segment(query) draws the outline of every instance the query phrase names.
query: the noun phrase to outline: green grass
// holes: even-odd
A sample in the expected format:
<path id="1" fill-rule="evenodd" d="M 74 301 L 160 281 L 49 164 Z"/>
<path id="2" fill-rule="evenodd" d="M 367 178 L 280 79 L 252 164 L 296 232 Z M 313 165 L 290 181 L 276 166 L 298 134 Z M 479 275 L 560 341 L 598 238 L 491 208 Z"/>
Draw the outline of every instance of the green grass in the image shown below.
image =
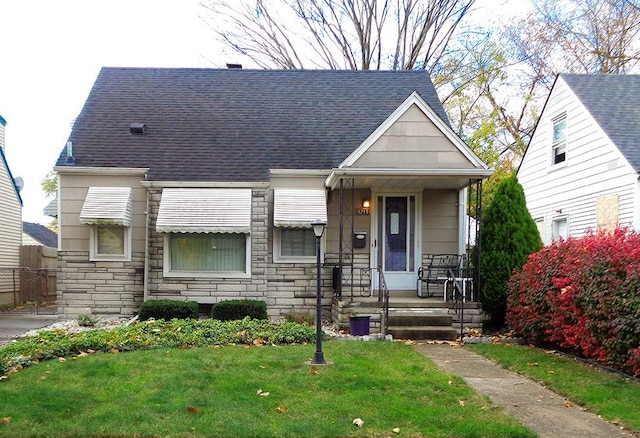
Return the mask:
<path id="1" fill-rule="evenodd" d="M 466 347 L 498 363 L 503 367 L 542 383 L 550 389 L 609 421 L 621 425 L 630 430 L 640 432 L 640 383 L 583 363 L 571 358 L 555 354 L 535 347 L 497 344 L 467 345 Z"/>
<path id="2" fill-rule="evenodd" d="M 0 436 L 20 437 L 29 436 L 86 436 L 189 437 L 196 436 L 305 437 L 355 436 L 378 437 L 525 437 L 535 435 L 511 417 L 465 385 L 462 380 L 439 371 L 434 364 L 409 346 L 398 343 L 329 341 L 324 344 L 325 358 L 334 365 L 313 367 L 304 363 L 313 355 L 314 345 L 296 345 L 253 347 L 237 346 L 147 350 L 122 353 L 99 353 L 60 362 L 56 360 L 45 361 L 13 374 L 0 382 L 0 419 L 11 418 L 0 422 Z M 357 417 L 365 422 L 360 429 L 351 423 Z M 269 392 L 268 396 L 257 395 L 259 390 Z M 400 428 L 400 434 L 393 433 L 393 428 Z"/>

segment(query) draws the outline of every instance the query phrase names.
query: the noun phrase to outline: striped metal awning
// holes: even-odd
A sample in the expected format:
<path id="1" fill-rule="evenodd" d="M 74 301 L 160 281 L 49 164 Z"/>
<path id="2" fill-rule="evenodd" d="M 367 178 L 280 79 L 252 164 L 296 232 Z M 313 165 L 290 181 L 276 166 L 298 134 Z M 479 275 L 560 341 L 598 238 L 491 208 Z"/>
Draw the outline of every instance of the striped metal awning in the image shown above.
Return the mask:
<path id="1" fill-rule="evenodd" d="M 251 223 L 251 189 L 182 188 L 163 188 L 156 226 L 156 232 L 201 233 L 250 233 Z"/>
<path id="2" fill-rule="evenodd" d="M 317 189 L 274 189 L 274 226 L 278 227 L 311 228 L 311 223 L 319 220 L 325 223 L 327 222 L 327 209 L 325 191 Z"/>
<path id="3" fill-rule="evenodd" d="M 129 187 L 89 187 L 85 200 L 80 213 L 80 222 L 84 224 L 118 225 L 127 226 L 131 226 L 132 206 L 132 189 Z"/>

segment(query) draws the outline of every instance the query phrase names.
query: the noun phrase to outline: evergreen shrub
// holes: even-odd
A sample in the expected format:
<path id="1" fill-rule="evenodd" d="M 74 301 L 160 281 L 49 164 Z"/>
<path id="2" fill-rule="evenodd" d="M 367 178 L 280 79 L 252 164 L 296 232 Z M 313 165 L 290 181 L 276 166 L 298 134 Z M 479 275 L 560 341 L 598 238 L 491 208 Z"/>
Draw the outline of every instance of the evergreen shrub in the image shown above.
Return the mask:
<path id="1" fill-rule="evenodd" d="M 225 300 L 217 303 L 212 306 L 211 314 L 211 318 L 223 321 L 240 320 L 249 317 L 252 319 L 267 319 L 267 309 L 266 302 L 255 300 Z"/>
<path id="2" fill-rule="evenodd" d="M 508 306 L 507 323 L 518 334 L 537 344 L 551 344 L 579 355 L 640 377 L 640 236 L 638 232 L 619 228 L 612 232 L 588 233 L 584 238 L 561 240 L 531 256 L 520 272 L 514 274 L 508 284 Z"/>
<path id="3" fill-rule="evenodd" d="M 500 182 L 491 204 L 487 208 L 482 218 L 483 225 L 481 237 L 481 301 L 485 312 L 488 318 L 488 324 L 495 327 L 500 327 L 504 325 L 507 306 L 507 295 L 506 286 L 514 270 L 520 270 L 527 260 L 529 254 L 534 253 L 542 248 L 542 244 L 537 226 L 527 208 L 523 189 L 514 174 Z"/>
<path id="4" fill-rule="evenodd" d="M 175 318 L 180 319 L 185 319 L 189 318 L 198 319 L 199 316 L 198 311 L 199 307 L 197 302 L 193 301 L 159 300 L 150 300 L 143 303 L 141 306 L 138 316 L 142 322 L 151 318 L 158 319 L 163 319 L 168 321 Z"/>

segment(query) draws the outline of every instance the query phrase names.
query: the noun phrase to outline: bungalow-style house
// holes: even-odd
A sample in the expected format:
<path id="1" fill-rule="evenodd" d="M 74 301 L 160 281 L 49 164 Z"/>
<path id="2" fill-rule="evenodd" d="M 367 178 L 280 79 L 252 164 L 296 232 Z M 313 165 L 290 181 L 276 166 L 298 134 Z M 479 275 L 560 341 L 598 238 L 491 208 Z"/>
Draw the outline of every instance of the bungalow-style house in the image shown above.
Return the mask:
<path id="1" fill-rule="evenodd" d="M 22 226 L 22 200 L 17 186 L 5 156 L 5 132 L 6 120 L 0 115 L 0 242 L 0 305 L 13 303 L 13 296 L 14 284 L 12 280 L 13 275 L 11 269 L 19 267 Z"/>
<path id="2" fill-rule="evenodd" d="M 61 318 L 75 317 L 80 313 L 134 315 L 143 301 L 153 299 L 193 300 L 205 306 L 227 299 L 241 298 L 265 300 L 270 316 L 277 317 L 291 311 L 313 311 L 316 307 L 316 240 L 310 224 L 318 220 L 327 224 L 321 242 L 323 306 L 336 310 L 342 302 L 376 294 L 384 282 L 391 297 L 416 298 L 417 272 L 429 254 L 466 252 L 466 190 L 492 173 L 452 130 L 426 71 L 361 71 L 117 68 L 102 68 L 56 165 L 59 181 L 58 311 Z"/>
<path id="3" fill-rule="evenodd" d="M 614 75 L 560 74 L 556 78 L 517 174 L 525 193 L 528 209 L 537 223 L 544 243 L 548 244 L 560 238 L 583 236 L 587 230 L 613 229 L 617 226 L 640 228 L 640 146 L 640 111 L 637 104 L 640 100 L 640 75 Z"/>

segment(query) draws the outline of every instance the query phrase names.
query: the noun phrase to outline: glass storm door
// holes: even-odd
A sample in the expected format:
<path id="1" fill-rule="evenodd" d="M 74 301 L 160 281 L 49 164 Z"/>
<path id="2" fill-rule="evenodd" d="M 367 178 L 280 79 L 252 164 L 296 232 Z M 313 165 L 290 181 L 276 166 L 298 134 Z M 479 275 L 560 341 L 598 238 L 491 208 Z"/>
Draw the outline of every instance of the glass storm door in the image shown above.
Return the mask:
<path id="1" fill-rule="evenodd" d="M 409 290 L 415 288 L 415 274 L 416 222 L 416 196 L 383 195 L 377 197 L 377 244 L 377 256 L 382 268 L 387 285 L 392 290 Z"/>

